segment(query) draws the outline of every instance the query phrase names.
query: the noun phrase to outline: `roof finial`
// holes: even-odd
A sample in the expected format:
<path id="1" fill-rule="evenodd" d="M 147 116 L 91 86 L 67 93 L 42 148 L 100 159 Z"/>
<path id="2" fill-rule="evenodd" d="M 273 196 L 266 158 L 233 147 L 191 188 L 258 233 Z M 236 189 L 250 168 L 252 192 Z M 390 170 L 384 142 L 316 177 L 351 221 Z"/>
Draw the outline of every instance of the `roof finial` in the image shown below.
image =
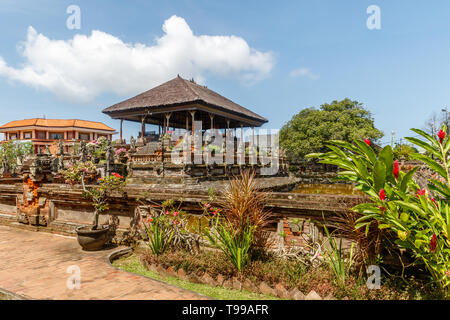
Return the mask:
<path id="1" fill-rule="evenodd" d="M 176 77 L 181 78 L 179 74 L 176 75 L 178 76 Z"/>

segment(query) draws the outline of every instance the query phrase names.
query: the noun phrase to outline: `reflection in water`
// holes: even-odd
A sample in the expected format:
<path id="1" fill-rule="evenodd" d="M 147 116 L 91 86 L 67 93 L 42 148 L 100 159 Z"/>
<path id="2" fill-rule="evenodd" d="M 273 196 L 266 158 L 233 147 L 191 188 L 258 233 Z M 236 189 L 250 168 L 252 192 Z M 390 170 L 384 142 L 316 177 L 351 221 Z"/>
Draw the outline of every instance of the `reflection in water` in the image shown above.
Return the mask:
<path id="1" fill-rule="evenodd" d="M 323 194 L 344 195 L 364 195 L 363 192 L 354 188 L 353 185 L 345 184 L 299 184 L 292 192 L 296 193 L 307 194 Z"/>

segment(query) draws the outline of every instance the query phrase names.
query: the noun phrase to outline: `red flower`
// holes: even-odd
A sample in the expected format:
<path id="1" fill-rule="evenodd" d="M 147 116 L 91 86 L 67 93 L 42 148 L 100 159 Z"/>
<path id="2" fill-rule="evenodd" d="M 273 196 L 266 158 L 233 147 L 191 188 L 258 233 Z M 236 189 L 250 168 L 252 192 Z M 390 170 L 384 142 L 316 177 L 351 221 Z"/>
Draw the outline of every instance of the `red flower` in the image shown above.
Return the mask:
<path id="1" fill-rule="evenodd" d="M 113 172 L 112 174 L 111 172 L 111 175 L 117 178 L 121 179 L 125 178 L 124 177 L 117 173 Z"/>
<path id="2" fill-rule="evenodd" d="M 397 178 L 398 180 L 400 170 L 399 168 L 399 164 L 398 160 L 395 160 L 394 163 L 393 170 L 393 174 L 396 180 Z"/>
<path id="3" fill-rule="evenodd" d="M 439 209 L 438 203 L 436 201 L 434 197 L 432 197 L 431 200 L 435 205 L 437 209 L 438 208 Z"/>
<path id="4" fill-rule="evenodd" d="M 438 132 L 438 136 L 441 144 L 442 144 L 444 139 L 445 139 L 446 135 L 445 131 L 442 129 Z"/>
<path id="5" fill-rule="evenodd" d="M 379 197 L 381 201 L 384 201 L 386 198 L 386 194 L 384 189 L 381 189 L 379 193 Z"/>
<path id="6" fill-rule="evenodd" d="M 437 244 L 437 238 L 436 234 L 433 234 L 433 235 L 430 242 L 430 250 L 433 254 L 436 250 Z"/>
<path id="7" fill-rule="evenodd" d="M 367 145 L 371 146 L 371 141 L 370 140 L 366 138 L 364 141 Z"/>
<path id="8" fill-rule="evenodd" d="M 419 198 L 419 196 L 424 196 L 426 195 L 426 191 L 425 189 L 421 189 L 416 192 L 416 197 Z"/>
<path id="9" fill-rule="evenodd" d="M 386 209 L 384 206 L 379 206 L 380 211 L 383 213 L 387 210 Z"/>
<path id="10" fill-rule="evenodd" d="M 172 214 L 175 216 L 176 216 L 180 213 L 177 211 L 176 211 Z"/>
<path id="11" fill-rule="evenodd" d="M 166 211 L 165 214 L 168 215 L 169 215 L 169 211 Z"/>

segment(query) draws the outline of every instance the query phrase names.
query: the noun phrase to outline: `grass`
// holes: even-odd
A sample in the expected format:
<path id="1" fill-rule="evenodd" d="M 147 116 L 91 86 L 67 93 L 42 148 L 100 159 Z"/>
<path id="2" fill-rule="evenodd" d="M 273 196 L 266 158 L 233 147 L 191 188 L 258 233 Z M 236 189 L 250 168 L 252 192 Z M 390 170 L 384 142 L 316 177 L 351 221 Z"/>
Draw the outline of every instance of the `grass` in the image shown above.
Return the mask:
<path id="1" fill-rule="evenodd" d="M 194 283 L 174 277 L 163 277 L 156 273 L 145 268 L 141 263 L 136 255 L 132 254 L 131 256 L 119 259 L 113 262 L 113 266 L 125 271 L 131 272 L 137 274 L 153 279 L 157 280 L 182 288 L 199 293 L 212 298 L 220 300 L 279 300 L 279 298 L 268 295 L 265 295 L 244 290 L 241 291 L 237 290 L 220 287 L 214 287 L 209 285 Z"/>

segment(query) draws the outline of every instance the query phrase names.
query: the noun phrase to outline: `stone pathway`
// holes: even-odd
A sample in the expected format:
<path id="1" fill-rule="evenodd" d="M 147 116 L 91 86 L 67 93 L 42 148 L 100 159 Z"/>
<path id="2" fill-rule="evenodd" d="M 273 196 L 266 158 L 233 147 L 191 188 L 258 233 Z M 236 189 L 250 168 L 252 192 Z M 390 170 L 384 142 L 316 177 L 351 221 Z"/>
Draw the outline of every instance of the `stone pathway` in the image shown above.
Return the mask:
<path id="1" fill-rule="evenodd" d="M 90 252 L 82 251 L 75 238 L 40 232 L 34 232 L 6 226 L 0 226 L 0 288 L 25 297 L 29 299 L 134 299 L 160 300 L 207 299 L 205 296 L 195 293 L 144 277 L 116 269 L 109 264 L 107 256 L 119 248 Z M 67 280 L 73 275 L 66 270 L 71 266 L 79 266 L 81 273 L 81 288 L 70 290 L 67 286 Z"/>

